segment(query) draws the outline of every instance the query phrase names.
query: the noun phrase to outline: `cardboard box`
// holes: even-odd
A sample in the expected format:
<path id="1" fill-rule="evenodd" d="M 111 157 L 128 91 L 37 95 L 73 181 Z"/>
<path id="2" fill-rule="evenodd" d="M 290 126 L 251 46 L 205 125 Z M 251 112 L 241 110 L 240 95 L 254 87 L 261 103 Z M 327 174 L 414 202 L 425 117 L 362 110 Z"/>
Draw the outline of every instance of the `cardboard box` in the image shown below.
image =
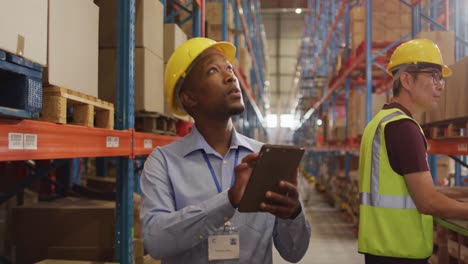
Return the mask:
<path id="1" fill-rule="evenodd" d="M 48 0 L 37 0 L 33 1 L 27 0 L 17 0 L 13 1 L 5 0 L 0 0 L 0 5 L 3 11 L 0 17 L 0 49 L 23 57 L 27 59 L 45 66 L 47 65 L 47 27 L 48 5 Z"/>
<path id="2" fill-rule="evenodd" d="M 158 0 L 135 0 L 135 47 L 141 48 L 143 47 L 148 49 L 161 58 L 163 58 L 163 54 L 164 50 L 163 45 L 163 37 L 164 31 L 163 27 L 164 19 L 163 13 L 164 7 L 162 3 Z M 117 0 L 97 0 L 95 1 L 100 8 L 99 16 L 100 20 L 99 29 L 99 48 L 117 48 Z"/>
<path id="3" fill-rule="evenodd" d="M 226 41 L 232 43 L 234 43 L 235 37 L 234 31 L 232 28 L 228 28 L 227 35 L 227 39 L 225 40 L 223 40 L 222 31 L 222 25 L 218 24 L 208 24 L 208 26 L 206 32 L 207 33 L 206 35 L 207 37 L 217 41 Z"/>
<path id="4" fill-rule="evenodd" d="M 164 113 L 163 69 L 164 63 L 162 59 L 147 49 L 143 48 L 135 48 L 135 110 L 138 111 L 140 110 Z M 116 71 L 117 55 L 115 49 L 101 49 L 99 55 L 99 98 L 114 103 L 116 102 Z"/>
<path id="5" fill-rule="evenodd" d="M 451 65 L 455 63 L 455 37 L 453 31 L 434 31 L 430 32 L 420 32 L 415 38 L 424 38 L 429 39 L 435 42 L 438 46 L 441 52 L 444 64 L 447 65 Z"/>
<path id="6" fill-rule="evenodd" d="M 97 97 L 98 77 L 98 38 L 99 8 L 94 4 L 92 0 L 49 0 L 49 28 L 48 51 L 48 66 L 43 78 L 44 83 L 62 87 Z"/>
<path id="7" fill-rule="evenodd" d="M 75 261 L 71 260 L 53 259 L 48 259 L 38 262 L 34 263 L 37 264 L 119 264 L 116 262 L 104 262 L 86 261 Z"/>
<path id="8" fill-rule="evenodd" d="M 164 54 L 163 59 L 166 64 L 170 57 L 177 47 L 178 47 L 182 44 L 187 40 L 187 36 L 177 24 L 164 24 Z"/>
<path id="9" fill-rule="evenodd" d="M 205 19 L 208 23 L 213 24 L 217 24 L 221 25 L 222 23 L 223 14 L 222 10 L 223 4 L 222 2 L 205 2 Z M 230 28 L 234 28 L 233 10 L 231 4 L 228 3 L 227 18 L 228 27 Z"/>
<path id="10" fill-rule="evenodd" d="M 67 198 L 49 202 L 45 202 L 27 206 L 16 207 L 12 209 L 12 242 L 16 249 L 16 264 L 29 263 L 33 263 L 48 258 L 48 255 L 54 252 L 59 255 L 61 247 L 63 253 L 68 250 L 68 256 L 77 250 L 81 249 L 90 254 L 95 252 L 100 259 L 91 259 L 97 261 L 108 261 L 113 259 L 107 259 L 106 255 L 101 254 L 114 247 L 115 217 L 115 202 L 111 201 L 99 201 L 74 198 Z"/>
<path id="11" fill-rule="evenodd" d="M 468 79 L 467 75 L 468 69 L 468 57 L 465 57 L 460 60 L 454 64 L 449 66 L 453 72 L 452 76 L 447 78 L 447 82 L 445 91 L 443 92 L 446 96 L 445 113 L 445 118 L 449 119 L 468 116 L 468 104 L 466 100 L 468 97 Z"/>

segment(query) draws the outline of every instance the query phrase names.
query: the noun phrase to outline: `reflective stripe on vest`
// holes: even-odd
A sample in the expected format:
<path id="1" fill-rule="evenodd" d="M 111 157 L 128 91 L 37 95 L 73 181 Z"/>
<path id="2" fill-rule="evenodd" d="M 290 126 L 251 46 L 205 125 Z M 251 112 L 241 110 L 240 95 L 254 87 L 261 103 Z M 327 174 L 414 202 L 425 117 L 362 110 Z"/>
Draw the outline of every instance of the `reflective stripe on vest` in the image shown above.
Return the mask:
<path id="1" fill-rule="evenodd" d="M 410 195 L 399 196 L 397 195 L 383 195 L 379 193 L 379 187 L 380 155 L 381 141 L 380 143 L 381 129 L 381 124 L 388 121 L 393 118 L 397 116 L 402 115 L 402 113 L 398 111 L 390 114 L 384 117 L 380 122 L 375 133 L 372 145 L 371 179 L 371 193 L 360 193 L 360 201 L 362 205 L 366 205 L 370 206 L 383 208 L 406 209 L 415 209 L 416 207 Z"/>

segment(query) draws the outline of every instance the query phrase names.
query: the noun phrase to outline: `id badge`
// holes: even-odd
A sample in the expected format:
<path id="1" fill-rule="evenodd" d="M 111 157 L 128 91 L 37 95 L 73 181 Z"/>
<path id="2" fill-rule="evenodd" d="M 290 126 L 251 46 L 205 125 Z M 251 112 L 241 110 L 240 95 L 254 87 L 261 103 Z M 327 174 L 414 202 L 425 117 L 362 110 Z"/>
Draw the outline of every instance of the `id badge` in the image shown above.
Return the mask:
<path id="1" fill-rule="evenodd" d="M 238 259 L 240 255 L 239 234 L 238 230 L 235 227 L 231 226 L 230 222 L 227 222 L 224 227 L 219 230 L 212 235 L 208 237 L 208 257 L 209 261 L 216 260 L 221 260 Z"/>

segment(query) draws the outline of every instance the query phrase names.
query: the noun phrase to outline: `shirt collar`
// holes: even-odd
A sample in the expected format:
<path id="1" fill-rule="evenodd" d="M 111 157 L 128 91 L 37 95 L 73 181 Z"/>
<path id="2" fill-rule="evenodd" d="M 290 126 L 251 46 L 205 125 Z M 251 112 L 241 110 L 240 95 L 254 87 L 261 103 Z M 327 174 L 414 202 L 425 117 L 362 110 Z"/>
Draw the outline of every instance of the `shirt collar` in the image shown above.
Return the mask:
<path id="1" fill-rule="evenodd" d="M 200 150 L 204 150 L 208 154 L 214 154 L 219 155 L 206 141 L 197 129 L 196 126 L 193 126 L 190 133 L 183 139 L 184 149 L 182 153 L 184 157 L 195 151 Z M 231 139 L 230 149 L 238 149 L 239 147 L 243 147 L 251 151 L 254 149 L 249 142 L 246 137 L 238 133 L 234 127 L 233 132 Z"/>
<path id="2" fill-rule="evenodd" d="M 411 112 L 403 106 L 400 104 L 396 102 L 389 102 L 391 103 L 384 104 L 383 109 L 397 108 L 404 112 L 407 115 L 412 118 L 413 118 Z"/>

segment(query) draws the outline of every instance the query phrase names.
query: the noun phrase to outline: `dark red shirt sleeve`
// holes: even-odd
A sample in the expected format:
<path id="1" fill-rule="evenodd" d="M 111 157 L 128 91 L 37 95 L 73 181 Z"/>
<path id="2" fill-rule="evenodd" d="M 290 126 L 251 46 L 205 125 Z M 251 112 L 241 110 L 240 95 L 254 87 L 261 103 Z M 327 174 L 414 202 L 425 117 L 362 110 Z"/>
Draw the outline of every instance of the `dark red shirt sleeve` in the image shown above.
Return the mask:
<path id="1" fill-rule="evenodd" d="M 390 165 L 394 171 L 401 175 L 418 172 L 429 171 L 429 167 L 427 161 L 427 147 L 425 138 L 418 126 L 414 121 L 407 119 L 404 119 L 396 121 L 390 123 L 385 126 L 385 139 Z"/>

